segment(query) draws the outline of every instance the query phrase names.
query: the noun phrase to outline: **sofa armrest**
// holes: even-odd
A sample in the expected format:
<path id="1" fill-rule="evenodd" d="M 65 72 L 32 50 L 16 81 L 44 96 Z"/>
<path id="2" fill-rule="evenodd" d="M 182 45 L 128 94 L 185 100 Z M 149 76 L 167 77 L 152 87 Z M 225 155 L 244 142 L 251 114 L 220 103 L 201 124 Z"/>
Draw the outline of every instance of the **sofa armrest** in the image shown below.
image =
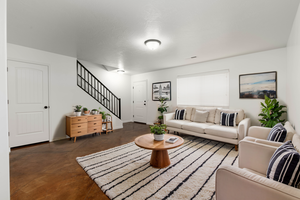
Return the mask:
<path id="1" fill-rule="evenodd" d="M 300 200 L 300 190 L 296 188 L 280 183 L 250 172 L 236 167 L 230 166 L 220 166 L 216 173 L 216 200 L 241 200 L 239 199 L 247 200 L 270 200 L 268 199 L 277 200 Z"/>
<path id="2" fill-rule="evenodd" d="M 238 128 L 238 139 L 239 141 L 243 139 L 246 135 L 247 137 L 247 133 L 251 123 L 250 118 L 246 118 L 244 119 L 239 123 Z"/>
<path id="3" fill-rule="evenodd" d="M 261 139 L 256 139 L 255 142 L 258 143 L 267 145 L 276 147 L 277 148 L 279 147 L 284 143 L 271 141 Z"/>
<path id="4" fill-rule="evenodd" d="M 165 125 L 167 120 L 168 121 L 172 119 L 174 119 L 175 115 L 175 113 L 166 113 L 168 114 L 163 114 L 163 122 Z"/>
<path id="5" fill-rule="evenodd" d="M 249 128 L 248 136 L 260 139 L 264 139 L 266 140 L 271 130 L 271 128 L 257 126 L 253 126 Z"/>
<path id="6" fill-rule="evenodd" d="M 251 170 L 256 171 L 262 174 L 266 174 L 269 163 L 269 162 L 277 147 L 254 142 L 245 140 L 241 140 L 239 144 L 239 158 L 238 160 L 240 169 L 241 168 L 247 168 Z"/>

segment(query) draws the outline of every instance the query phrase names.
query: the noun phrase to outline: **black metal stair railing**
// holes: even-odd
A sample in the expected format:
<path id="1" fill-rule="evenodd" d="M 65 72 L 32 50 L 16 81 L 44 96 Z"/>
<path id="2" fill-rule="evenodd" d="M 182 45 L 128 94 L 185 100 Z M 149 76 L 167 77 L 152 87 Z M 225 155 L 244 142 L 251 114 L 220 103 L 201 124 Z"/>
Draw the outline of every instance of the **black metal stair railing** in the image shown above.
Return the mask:
<path id="1" fill-rule="evenodd" d="M 121 98 L 119 98 L 115 95 L 103 84 L 87 69 L 78 61 L 77 62 L 77 85 L 83 90 L 97 101 L 108 110 L 113 114 L 120 119 L 121 119 Z"/>

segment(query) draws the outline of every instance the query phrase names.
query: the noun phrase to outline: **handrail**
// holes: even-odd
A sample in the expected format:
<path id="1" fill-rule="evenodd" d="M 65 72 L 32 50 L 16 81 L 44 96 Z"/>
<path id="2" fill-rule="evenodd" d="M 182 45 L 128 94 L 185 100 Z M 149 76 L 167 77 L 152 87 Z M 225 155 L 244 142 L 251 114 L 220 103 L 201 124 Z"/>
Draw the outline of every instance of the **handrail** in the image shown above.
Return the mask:
<path id="1" fill-rule="evenodd" d="M 77 62 L 77 83 L 78 87 L 79 87 L 92 97 L 113 114 L 120 119 L 121 119 L 121 98 L 119 98 L 113 93 L 96 77 L 86 68 L 78 61 Z"/>

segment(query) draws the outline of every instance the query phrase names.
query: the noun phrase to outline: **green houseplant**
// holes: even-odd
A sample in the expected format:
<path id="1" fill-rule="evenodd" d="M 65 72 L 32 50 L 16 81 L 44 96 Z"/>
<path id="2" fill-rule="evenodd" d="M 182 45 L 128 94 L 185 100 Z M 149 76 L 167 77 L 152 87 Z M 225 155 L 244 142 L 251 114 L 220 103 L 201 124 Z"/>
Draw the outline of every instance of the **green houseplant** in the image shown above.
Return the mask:
<path id="1" fill-rule="evenodd" d="M 99 111 L 99 114 L 103 115 L 102 116 L 102 120 L 105 121 L 106 121 L 107 117 L 108 116 L 112 116 L 108 113 L 103 112 L 105 111 Z M 99 110 L 101 110 L 101 107 L 99 107 Z"/>
<path id="2" fill-rule="evenodd" d="M 164 139 L 164 134 L 166 133 L 165 129 L 166 131 L 166 125 L 164 124 L 156 125 L 156 124 L 152 126 L 150 126 L 150 132 L 154 134 L 154 140 L 160 141 Z"/>
<path id="3" fill-rule="evenodd" d="M 77 116 L 81 116 L 81 110 L 82 106 L 80 105 L 75 105 L 74 108 L 75 106 L 74 111 L 76 115 Z"/>
<path id="4" fill-rule="evenodd" d="M 99 110 L 97 109 L 92 109 L 91 115 L 92 113 L 93 115 L 98 114 Z"/>
<path id="5" fill-rule="evenodd" d="M 85 106 L 83 109 L 84 114 L 86 115 L 90 113 L 90 112 Z"/>
<path id="6" fill-rule="evenodd" d="M 158 116 L 158 123 L 160 123 L 161 125 L 163 118 L 163 113 L 168 111 L 167 110 L 167 109 L 169 106 L 168 107 L 166 100 L 167 102 L 168 98 L 162 97 L 160 99 L 159 97 L 160 104 L 158 108 L 159 113 L 160 111 L 160 116 Z"/>
<path id="7" fill-rule="evenodd" d="M 282 123 L 284 126 L 285 121 L 286 121 L 285 119 L 281 119 L 283 113 L 285 113 L 287 112 L 282 109 L 286 107 L 287 106 L 279 105 L 279 101 L 276 100 L 278 99 L 272 99 L 268 98 L 265 94 L 265 103 L 261 102 L 262 109 L 260 114 L 257 116 L 261 116 L 261 120 L 260 118 L 259 120 L 262 126 L 271 128 L 277 124 L 278 123 Z"/>

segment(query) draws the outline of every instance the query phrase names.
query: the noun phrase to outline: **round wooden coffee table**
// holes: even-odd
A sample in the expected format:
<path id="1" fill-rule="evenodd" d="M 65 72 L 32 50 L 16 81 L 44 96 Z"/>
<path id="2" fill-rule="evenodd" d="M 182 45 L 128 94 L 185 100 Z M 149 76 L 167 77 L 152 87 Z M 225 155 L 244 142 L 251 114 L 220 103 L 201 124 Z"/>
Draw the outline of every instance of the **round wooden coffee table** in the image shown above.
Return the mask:
<path id="1" fill-rule="evenodd" d="M 140 147 L 146 149 L 152 150 L 152 153 L 150 163 L 151 166 L 157 168 L 164 168 L 170 165 L 170 161 L 169 156 L 167 150 L 175 148 L 181 146 L 184 142 L 183 138 L 173 135 L 169 134 L 165 134 L 164 136 L 164 140 L 162 141 L 155 141 L 154 138 L 153 134 L 146 134 L 141 136 L 140 136 L 135 139 L 135 144 Z M 178 139 L 174 144 L 165 142 L 166 140 L 170 138 L 171 137 L 177 137 Z"/>

